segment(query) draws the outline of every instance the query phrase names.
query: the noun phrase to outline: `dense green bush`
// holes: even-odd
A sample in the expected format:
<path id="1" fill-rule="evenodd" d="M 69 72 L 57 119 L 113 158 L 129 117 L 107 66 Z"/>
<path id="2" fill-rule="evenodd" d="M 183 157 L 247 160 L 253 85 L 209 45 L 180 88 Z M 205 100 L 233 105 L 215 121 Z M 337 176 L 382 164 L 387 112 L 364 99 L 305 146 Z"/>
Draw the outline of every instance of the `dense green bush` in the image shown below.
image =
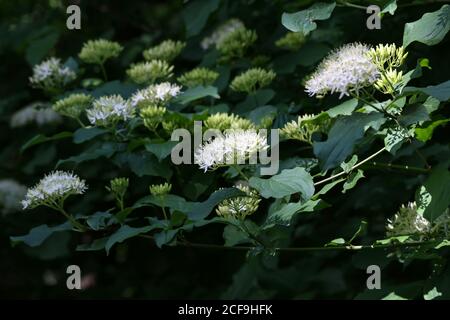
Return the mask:
<path id="1" fill-rule="evenodd" d="M 0 55 L 3 61 L 0 106 L 2 136 L 0 194 L 1 217 L 0 281 L 1 295 L 11 297 L 252 298 L 432 299 L 449 298 L 448 236 L 450 192 L 450 151 L 445 129 L 449 116 L 450 91 L 447 32 L 450 28 L 450 6 L 436 1 L 257 1 L 208 0 L 143 2 L 81 1 L 81 30 L 68 30 L 66 6 L 61 0 L 0 2 Z M 66 289 L 66 267 L 75 264 L 82 269 L 84 291 Z M 372 3 L 381 7 L 381 29 L 368 30 L 366 7 Z M 368 266 L 381 267 L 381 289 L 369 290 L 366 285 Z M 202 122 L 202 129 L 217 129 L 225 134 L 198 144 L 195 124 Z M 189 135 L 188 150 L 179 151 L 178 134 Z M 267 172 L 267 152 L 274 163 L 279 154 L 279 165 L 273 173 Z M 175 153 L 191 162 L 176 163 Z"/>

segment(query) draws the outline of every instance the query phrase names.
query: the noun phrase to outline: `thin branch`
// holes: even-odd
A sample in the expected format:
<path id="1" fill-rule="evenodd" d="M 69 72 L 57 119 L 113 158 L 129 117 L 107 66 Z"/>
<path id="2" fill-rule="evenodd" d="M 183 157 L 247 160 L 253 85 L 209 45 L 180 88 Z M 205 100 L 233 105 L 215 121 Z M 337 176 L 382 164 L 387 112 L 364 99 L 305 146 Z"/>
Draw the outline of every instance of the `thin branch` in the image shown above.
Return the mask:
<path id="1" fill-rule="evenodd" d="M 354 165 L 350 170 L 351 171 L 359 167 L 365 163 L 369 161 L 387 149 L 384 146 L 383 148 L 371 155 L 365 159 Z M 346 171 L 343 171 L 339 173 L 327 178 L 322 180 L 315 183 L 314 182 L 314 186 L 316 186 L 325 183 L 343 175 L 347 173 Z"/>
<path id="2" fill-rule="evenodd" d="M 281 247 L 275 248 L 272 250 L 279 252 L 297 252 L 320 251 L 357 251 L 375 249 L 383 249 L 405 247 L 418 247 L 424 245 L 437 244 L 439 241 L 434 240 L 430 241 L 419 242 L 401 243 L 397 243 L 373 245 L 352 245 L 340 246 L 318 247 Z M 194 248 L 207 249 L 233 250 L 240 251 L 247 251 L 257 249 L 260 247 L 250 246 L 236 246 L 232 247 L 214 244 L 197 243 L 193 242 L 183 241 L 172 247 L 176 247 L 177 246 Z M 154 237 L 149 235 L 140 235 L 140 237 L 148 239 L 154 240 Z"/>
<path id="3" fill-rule="evenodd" d="M 392 164 L 388 163 L 381 163 L 377 162 L 373 161 L 375 162 L 370 162 L 365 164 L 365 166 L 376 168 L 395 169 L 403 170 L 408 171 L 420 173 L 429 173 L 429 172 L 431 168 L 423 168 L 405 165 Z"/>

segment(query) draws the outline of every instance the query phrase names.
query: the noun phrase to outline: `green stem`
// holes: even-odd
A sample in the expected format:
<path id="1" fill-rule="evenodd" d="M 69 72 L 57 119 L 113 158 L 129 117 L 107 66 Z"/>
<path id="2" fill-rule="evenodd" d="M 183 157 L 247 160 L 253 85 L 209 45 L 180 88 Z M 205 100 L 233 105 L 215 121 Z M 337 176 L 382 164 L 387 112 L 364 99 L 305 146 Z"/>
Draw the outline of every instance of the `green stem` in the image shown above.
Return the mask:
<path id="1" fill-rule="evenodd" d="M 249 181 L 249 179 L 243 172 L 240 168 L 239 165 L 233 165 L 233 169 L 234 167 L 242 177 L 247 181 Z"/>
<path id="2" fill-rule="evenodd" d="M 99 64 L 103 77 L 106 83 L 108 80 L 105 68 L 104 69 L 104 64 L 103 62 Z"/>
<path id="3" fill-rule="evenodd" d="M 87 231 L 87 228 L 76 220 L 73 216 L 68 213 L 61 207 L 59 210 L 70 222 L 72 225 L 76 230 L 76 231 L 83 232 Z"/>
<path id="4" fill-rule="evenodd" d="M 384 146 L 383 148 L 371 155 L 365 159 L 354 165 L 349 171 L 351 171 L 359 167 L 365 163 L 369 161 L 387 149 Z M 322 180 L 315 183 L 314 182 L 314 186 L 316 186 L 325 183 L 343 175 L 346 174 L 346 171 L 343 171 L 339 173 Z"/>
<path id="5" fill-rule="evenodd" d="M 438 244 L 439 241 L 432 240 L 432 241 L 417 242 L 403 243 L 398 243 L 374 245 L 351 245 L 331 247 L 282 247 L 274 248 L 274 251 L 281 252 L 309 252 L 320 251 L 357 251 L 377 249 L 392 249 L 404 247 L 417 247 L 425 245 Z M 179 246 L 197 248 L 209 249 L 228 250 L 243 251 L 247 251 L 257 249 L 253 246 L 236 246 L 232 247 L 220 245 L 213 244 L 199 243 L 189 242 L 185 240 L 176 245 Z M 140 235 L 140 237 L 148 239 L 154 240 L 154 237 L 149 235 Z"/>
<path id="6" fill-rule="evenodd" d="M 392 169 L 396 169 L 421 173 L 429 173 L 430 169 L 428 167 L 427 169 L 423 168 L 405 165 L 401 165 L 386 163 L 370 162 L 365 164 L 365 166 L 369 167 L 378 168 Z"/>

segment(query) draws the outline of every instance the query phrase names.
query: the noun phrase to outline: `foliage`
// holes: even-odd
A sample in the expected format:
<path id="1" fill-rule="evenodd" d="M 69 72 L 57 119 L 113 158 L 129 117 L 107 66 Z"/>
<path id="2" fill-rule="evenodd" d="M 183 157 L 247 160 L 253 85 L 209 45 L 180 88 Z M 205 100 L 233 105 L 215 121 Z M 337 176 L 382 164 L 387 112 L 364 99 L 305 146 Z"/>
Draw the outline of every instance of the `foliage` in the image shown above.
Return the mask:
<path id="1" fill-rule="evenodd" d="M 445 129 L 449 122 L 448 35 L 450 23 L 449 6 L 435 1 L 414 1 L 414 6 L 402 1 L 210 1 L 118 2 L 85 1 L 81 3 L 82 30 L 67 30 L 65 23 L 67 16 L 62 1 L 25 1 L 18 3 L 0 2 L 0 55 L 5 62 L 0 71 L 5 80 L 0 87 L 0 107 L 2 138 L 0 191 L 1 287 L 9 297 L 54 297 L 75 295 L 65 288 L 65 268 L 73 263 L 81 266 L 87 290 L 76 293 L 76 297 L 191 298 L 237 298 L 450 299 L 449 268 L 450 149 Z M 373 2 L 382 7 L 382 30 L 367 30 L 365 7 Z M 382 290 L 366 290 L 367 267 L 374 264 L 382 269 Z M 197 140 L 198 123 L 223 135 Z M 272 175 L 263 174 L 274 158 L 279 150 L 279 167 Z M 188 149 L 181 149 L 175 137 L 187 137 Z M 198 162 L 191 164 L 174 160 L 174 154 Z M 267 135 L 261 129 L 274 129 Z"/>

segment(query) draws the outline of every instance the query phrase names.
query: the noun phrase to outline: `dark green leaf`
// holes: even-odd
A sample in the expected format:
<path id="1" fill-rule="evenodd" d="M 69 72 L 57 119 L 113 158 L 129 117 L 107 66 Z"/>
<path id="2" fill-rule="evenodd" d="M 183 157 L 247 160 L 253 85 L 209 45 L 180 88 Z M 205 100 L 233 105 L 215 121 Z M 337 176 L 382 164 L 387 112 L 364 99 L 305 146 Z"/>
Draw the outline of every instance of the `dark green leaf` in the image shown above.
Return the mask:
<path id="1" fill-rule="evenodd" d="M 258 190 L 261 195 L 265 198 L 281 198 L 296 193 L 300 193 L 305 201 L 312 197 L 314 193 L 314 187 L 311 175 L 303 168 L 297 168 L 291 169 L 285 169 L 279 174 L 267 179 L 263 179 L 256 177 L 252 177 L 249 182 L 252 187 Z"/>
<path id="2" fill-rule="evenodd" d="M 25 143 L 21 148 L 21 152 L 23 152 L 27 149 L 35 145 L 36 145 L 50 141 L 51 141 L 68 138 L 72 136 L 72 134 L 73 133 L 64 131 L 65 132 L 61 132 L 49 137 L 45 136 L 46 135 L 39 134 L 35 136 Z"/>

